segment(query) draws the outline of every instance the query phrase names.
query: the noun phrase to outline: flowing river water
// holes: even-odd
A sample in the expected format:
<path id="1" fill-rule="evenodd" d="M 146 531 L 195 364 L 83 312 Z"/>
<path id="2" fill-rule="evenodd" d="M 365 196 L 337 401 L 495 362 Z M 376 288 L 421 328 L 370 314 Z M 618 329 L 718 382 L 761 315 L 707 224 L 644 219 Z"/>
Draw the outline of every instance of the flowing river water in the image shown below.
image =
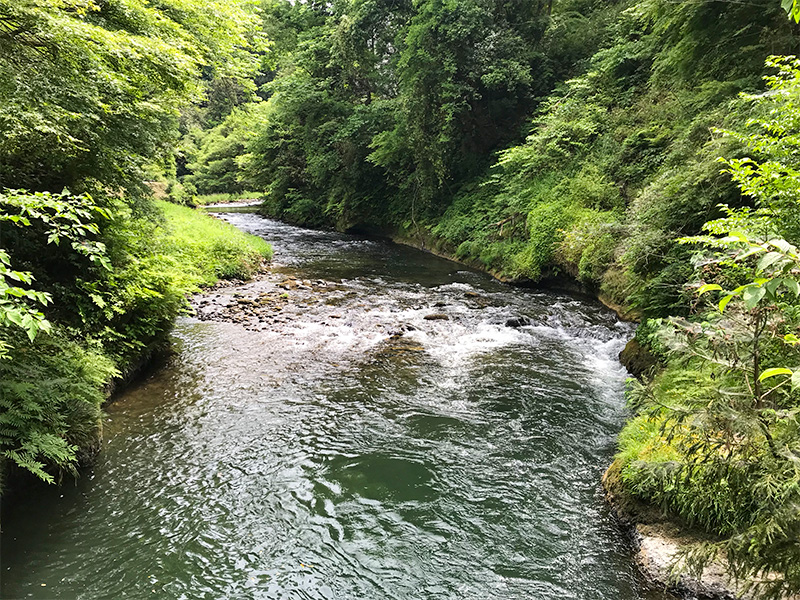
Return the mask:
<path id="1" fill-rule="evenodd" d="M 605 507 L 598 481 L 614 452 L 615 437 L 625 418 L 623 390 L 626 375 L 616 358 L 633 329 L 597 303 L 565 295 L 512 288 L 444 259 L 390 243 L 292 227 L 251 214 L 228 213 L 224 218 L 274 244 L 276 267 L 263 281 L 223 289 L 198 303 L 198 318 L 180 318 L 174 332 L 176 352 L 167 365 L 108 405 L 103 450 L 96 465 L 76 481 L 38 491 L 3 508 L 2 597 L 83 599 L 162 598 L 397 600 L 498 599 L 650 600 L 664 596 L 643 587 L 623 534 Z"/>

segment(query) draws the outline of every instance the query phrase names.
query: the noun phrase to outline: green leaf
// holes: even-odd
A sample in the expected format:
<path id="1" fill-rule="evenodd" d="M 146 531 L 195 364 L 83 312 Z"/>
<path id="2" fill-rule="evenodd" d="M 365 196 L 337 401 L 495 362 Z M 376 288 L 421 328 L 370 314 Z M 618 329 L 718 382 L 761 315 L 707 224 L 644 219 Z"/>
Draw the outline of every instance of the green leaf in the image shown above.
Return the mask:
<path id="1" fill-rule="evenodd" d="M 771 280 L 764 286 L 767 291 L 770 295 L 774 296 L 778 288 L 785 281 L 781 278 L 776 278 Z"/>
<path id="2" fill-rule="evenodd" d="M 798 388 L 800 388 L 800 369 L 796 369 L 793 373 L 791 379 L 791 388 L 793 391 Z"/>
<path id="3" fill-rule="evenodd" d="M 783 254 L 775 252 L 769 252 L 759 260 L 757 267 L 758 272 L 764 271 L 766 269 L 784 258 Z"/>
<path id="4" fill-rule="evenodd" d="M 736 231 L 731 231 L 729 235 L 721 240 L 725 242 L 730 242 L 737 241 L 745 243 L 749 243 L 749 239 L 744 233 Z"/>
<path id="5" fill-rule="evenodd" d="M 723 289 L 720 285 L 716 284 L 705 284 L 698 289 L 698 297 L 710 291 L 715 291 L 717 290 L 722 291 Z"/>
<path id="6" fill-rule="evenodd" d="M 748 309 L 752 309 L 763 299 L 766 294 L 766 289 L 762 287 L 747 287 L 743 293 L 743 297 L 745 304 Z"/>
<path id="7" fill-rule="evenodd" d="M 735 297 L 735 294 L 729 294 L 720 300 L 718 307 L 720 313 L 723 313 L 725 308 L 730 301 L 731 300 Z"/>
<path id="8" fill-rule="evenodd" d="M 769 241 L 769 245 L 773 246 L 785 254 L 791 252 L 794 248 L 790 243 L 785 240 L 776 238 Z"/>
<path id="9" fill-rule="evenodd" d="M 777 367 L 775 368 L 770 368 L 763 371 L 759 377 L 758 381 L 763 381 L 769 378 L 780 375 L 787 375 L 792 376 L 793 372 L 791 369 L 783 367 Z"/>
<path id="10" fill-rule="evenodd" d="M 21 327 L 22 325 L 22 315 L 18 311 L 14 310 L 5 311 L 5 316 L 8 320 L 8 321 Z"/>
<path id="11" fill-rule="evenodd" d="M 786 288 L 796 296 L 800 296 L 800 284 L 797 280 L 785 278 L 783 281 Z"/>

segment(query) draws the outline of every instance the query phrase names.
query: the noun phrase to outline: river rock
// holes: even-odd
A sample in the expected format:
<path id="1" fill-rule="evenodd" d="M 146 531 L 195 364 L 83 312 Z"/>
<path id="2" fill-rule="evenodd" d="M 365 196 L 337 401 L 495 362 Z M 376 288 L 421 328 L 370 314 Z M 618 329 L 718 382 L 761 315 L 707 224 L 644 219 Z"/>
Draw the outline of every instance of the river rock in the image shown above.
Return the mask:
<path id="1" fill-rule="evenodd" d="M 450 320 L 450 318 L 447 314 L 439 313 L 433 313 L 435 314 L 431 314 L 424 316 L 424 319 L 429 321 L 442 320 Z"/>
<path id="2" fill-rule="evenodd" d="M 531 320 L 526 317 L 516 317 L 507 320 L 505 324 L 508 327 L 514 328 L 518 328 L 529 325 L 531 324 Z"/>
<path id="3" fill-rule="evenodd" d="M 714 600 L 758 600 L 758 594 L 753 591 L 745 591 L 747 585 L 734 577 L 724 556 L 720 555 L 704 568 L 702 574 L 696 576 L 686 573 L 674 576 L 673 566 L 683 551 L 689 551 L 707 541 L 708 537 L 672 519 L 655 506 L 641 501 L 626 493 L 621 483 L 621 471 L 619 463 L 615 461 L 604 474 L 602 480 L 606 500 L 621 524 L 631 532 L 636 552 L 636 561 L 644 577 L 652 584 L 683 598 Z M 783 600 L 800 600 L 799 596 L 790 596 Z"/>
<path id="4" fill-rule="evenodd" d="M 644 347 L 633 337 L 626 345 L 619 355 L 619 360 L 629 373 L 635 377 L 641 378 L 651 372 L 658 365 L 658 360 L 648 349 Z"/>

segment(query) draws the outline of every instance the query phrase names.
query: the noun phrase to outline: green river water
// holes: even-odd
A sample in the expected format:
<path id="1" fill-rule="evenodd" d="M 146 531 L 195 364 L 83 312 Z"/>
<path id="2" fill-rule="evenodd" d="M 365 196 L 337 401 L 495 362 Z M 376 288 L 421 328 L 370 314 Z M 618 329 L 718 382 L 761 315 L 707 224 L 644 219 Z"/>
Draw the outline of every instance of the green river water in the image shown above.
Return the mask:
<path id="1" fill-rule="evenodd" d="M 173 332 L 177 351 L 167 364 L 107 406 L 104 447 L 96 465 L 76 482 L 18 493 L 2 510 L 2 598 L 116 599 L 121 598 L 339 599 L 343 600 L 502 599 L 651 600 L 665 596 L 645 589 L 636 570 L 629 545 L 604 504 L 599 481 L 614 452 L 615 437 L 624 422 L 624 372 L 616 357 L 633 330 L 597 303 L 564 295 L 512 288 L 451 262 L 386 242 L 291 227 L 251 214 L 226 214 L 225 219 L 274 243 L 277 276 L 317 282 L 329 292 L 288 291 L 292 305 L 260 327 L 182 317 Z"/>

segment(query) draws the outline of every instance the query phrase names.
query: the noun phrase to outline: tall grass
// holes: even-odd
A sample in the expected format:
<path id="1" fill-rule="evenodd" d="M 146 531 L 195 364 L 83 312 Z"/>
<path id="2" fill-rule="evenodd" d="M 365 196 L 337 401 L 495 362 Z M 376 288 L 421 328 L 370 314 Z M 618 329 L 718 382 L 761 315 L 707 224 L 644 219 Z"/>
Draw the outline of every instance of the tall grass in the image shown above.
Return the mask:
<path id="1" fill-rule="evenodd" d="M 233 202 L 243 200 L 260 200 L 263 196 L 263 192 L 247 191 L 231 193 L 218 193 L 198 195 L 193 197 L 193 201 L 199 205 L 203 205 L 225 203 Z"/>
<path id="2" fill-rule="evenodd" d="M 265 260 L 271 260 L 272 250 L 269 244 L 262 239 L 242 232 L 231 225 L 202 212 L 186 207 L 160 201 L 156 203 L 166 218 L 165 233 L 159 244 L 164 253 L 177 261 L 182 271 L 189 274 L 191 282 L 198 286 L 212 285 L 220 278 L 234 278 L 247 279 L 254 274 Z"/>

